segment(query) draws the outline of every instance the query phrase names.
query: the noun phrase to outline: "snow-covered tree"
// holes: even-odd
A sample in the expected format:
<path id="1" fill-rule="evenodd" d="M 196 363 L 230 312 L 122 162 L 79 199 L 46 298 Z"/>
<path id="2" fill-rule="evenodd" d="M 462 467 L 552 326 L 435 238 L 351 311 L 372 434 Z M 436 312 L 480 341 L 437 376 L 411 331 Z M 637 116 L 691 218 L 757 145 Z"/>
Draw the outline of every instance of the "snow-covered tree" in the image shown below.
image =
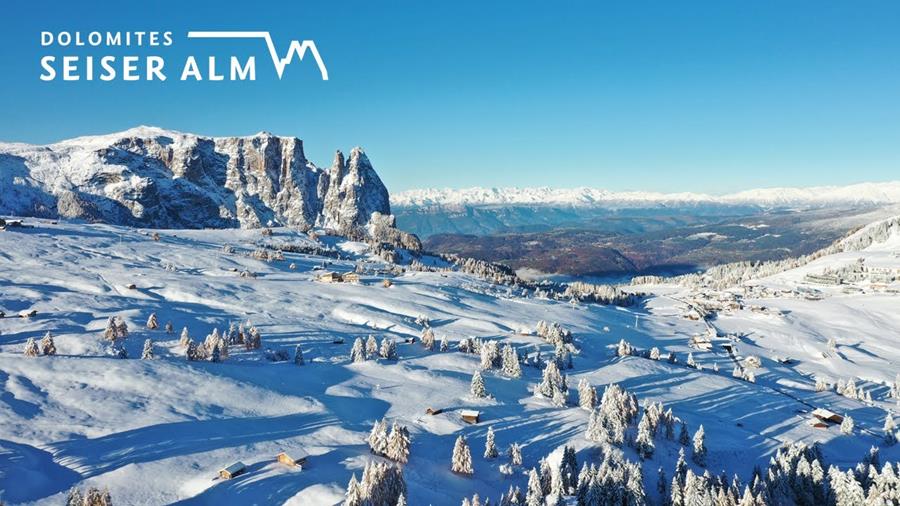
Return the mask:
<path id="1" fill-rule="evenodd" d="M 366 353 L 367 357 L 371 359 L 377 357 L 379 349 L 377 341 L 374 335 L 370 334 L 367 338 L 366 343 Z"/>
<path id="2" fill-rule="evenodd" d="M 652 457 L 655 447 L 651 430 L 651 424 L 646 410 L 638 426 L 637 436 L 635 442 L 635 446 L 638 453 L 643 460 Z"/>
<path id="3" fill-rule="evenodd" d="M 686 363 L 688 367 L 695 368 L 697 368 L 697 365 L 695 361 L 692 353 L 689 353 L 687 359 Z"/>
<path id="4" fill-rule="evenodd" d="M 396 342 L 392 339 L 386 337 L 382 339 L 380 347 L 380 354 L 381 358 L 389 360 L 397 360 L 398 358 Z"/>
<path id="5" fill-rule="evenodd" d="M 649 356 L 651 360 L 656 360 L 656 361 L 660 360 L 660 351 L 658 347 L 652 347 L 650 351 L 650 355 Z"/>
<path id="6" fill-rule="evenodd" d="M 153 347 L 153 343 L 151 339 L 147 338 L 144 343 L 141 358 L 142 360 L 146 360 L 153 359 L 154 357 Z"/>
<path id="7" fill-rule="evenodd" d="M 33 337 L 29 337 L 26 342 L 24 350 L 24 355 L 30 357 L 36 357 L 40 355 L 40 349 L 37 343 Z"/>
<path id="8" fill-rule="evenodd" d="M 446 336 L 442 336 L 440 343 L 439 351 L 443 352 L 447 352 L 449 349 L 449 344 Z"/>
<path id="9" fill-rule="evenodd" d="M 191 340 L 187 327 L 183 327 L 182 331 L 181 331 L 179 343 L 183 348 L 186 348 L 190 340 Z"/>
<path id="10" fill-rule="evenodd" d="M 521 451 L 521 447 L 516 443 L 512 443 L 509 448 L 508 453 L 509 457 L 511 466 L 518 466 L 522 465 L 523 460 Z"/>
<path id="11" fill-rule="evenodd" d="M 343 501 L 343 506 L 363 506 L 364 497 L 361 487 L 354 472 L 348 484 L 344 502 Z"/>
<path id="12" fill-rule="evenodd" d="M 351 362 L 356 363 L 364 362 L 367 359 L 365 349 L 365 345 L 362 339 L 358 337 L 355 340 L 351 350 Z"/>
<path id="13" fill-rule="evenodd" d="M 156 330 L 159 326 L 156 314 L 155 313 L 151 313 L 147 320 L 146 327 L 151 330 Z"/>
<path id="14" fill-rule="evenodd" d="M 632 346 L 625 339 L 621 339 L 618 344 L 616 352 L 617 356 L 622 357 L 632 355 L 634 350 Z"/>
<path id="15" fill-rule="evenodd" d="M 388 434 L 387 423 L 385 419 L 381 419 L 374 424 L 367 441 L 368 441 L 371 451 L 376 454 L 382 455 L 386 453 L 388 442 Z"/>
<path id="16" fill-rule="evenodd" d="M 489 427 L 486 436 L 485 449 L 484 454 L 484 458 L 488 459 L 492 459 L 498 457 L 498 450 L 496 446 L 495 439 L 495 434 L 492 427 Z"/>
<path id="17" fill-rule="evenodd" d="M 826 391 L 830 388 L 826 379 L 822 377 L 816 377 L 815 392 L 821 392 Z"/>
<path id="18" fill-rule="evenodd" d="M 210 362 L 217 363 L 221 362 L 221 354 L 220 349 L 218 345 L 218 339 L 215 345 L 212 346 L 211 350 L 208 354 Z"/>
<path id="19" fill-rule="evenodd" d="M 48 330 L 43 337 L 40 342 L 40 346 L 41 352 L 45 355 L 49 356 L 56 355 L 57 351 L 52 333 Z"/>
<path id="20" fill-rule="evenodd" d="M 452 455 L 451 468 L 452 472 L 467 475 L 472 475 L 474 472 L 472 461 L 471 452 L 464 436 L 460 435 L 456 440 Z"/>
<path id="21" fill-rule="evenodd" d="M 544 506 L 544 496 L 543 489 L 541 485 L 539 475 L 536 469 L 532 468 L 529 474 L 528 484 L 525 501 L 525 506 Z"/>
<path id="22" fill-rule="evenodd" d="M 854 430 L 854 421 L 852 417 L 848 415 L 845 415 L 843 420 L 840 425 L 840 430 L 842 434 L 848 435 L 852 434 Z"/>
<path id="23" fill-rule="evenodd" d="M 252 326 L 249 329 L 247 337 L 244 338 L 245 344 L 245 348 L 248 350 L 254 350 L 262 348 L 261 341 L 262 337 L 260 331 L 256 327 Z"/>
<path id="24" fill-rule="evenodd" d="M 429 327 L 425 327 L 422 333 L 421 340 L 422 344 L 426 350 L 431 351 L 434 349 L 435 341 L 435 336 L 433 330 Z"/>
<path id="25" fill-rule="evenodd" d="M 174 332 L 174 328 L 172 323 L 171 321 L 167 321 L 167 323 L 165 325 L 165 331 L 167 334 L 171 334 Z"/>
<path id="26" fill-rule="evenodd" d="M 522 374 L 521 367 L 519 360 L 518 354 L 510 344 L 506 344 L 503 348 L 501 355 L 501 370 L 503 375 L 513 378 L 520 378 Z"/>
<path id="27" fill-rule="evenodd" d="M 586 379 L 582 378 L 578 384 L 579 406 L 589 411 L 593 410 L 597 402 L 597 395 L 596 388 L 591 385 Z"/>
<path id="28" fill-rule="evenodd" d="M 567 387 L 565 379 L 559 371 L 557 364 L 551 360 L 544 369 L 541 383 L 537 386 L 536 393 L 548 398 L 553 399 L 558 390 L 564 395 L 567 394 Z"/>
<path id="29" fill-rule="evenodd" d="M 693 444 L 692 459 L 698 466 L 705 466 L 707 451 L 705 444 L 705 433 L 703 425 L 701 423 L 693 438 Z"/>
<path id="30" fill-rule="evenodd" d="M 679 443 L 683 446 L 687 446 L 691 441 L 689 433 L 685 422 L 681 420 L 680 426 L 679 439 Z"/>
<path id="31" fill-rule="evenodd" d="M 301 345 L 297 344 L 295 348 L 294 360 L 294 364 L 300 366 L 304 365 L 305 362 L 302 350 Z"/>
<path id="32" fill-rule="evenodd" d="M 473 397 L 478 398 L 484 398 L 489 396 L 486 390 L 484 381 L 480 371 L 476 370 L 472 377 L 470 387 L 470 393 Z"/>
<path id="33" fill-rule="evenodd" d="M 385 456 L 397 462 L 406 463 L 409 455 L 411 442 L 408 430 L 405 426 L 401 426 L 395 421 L 393 424 L 388 438 Z"/>
<path id="34" fill-rule="evenodd" d="M 107 322 L 106 327 L 104 331 L 104 339 L 111 341 L 115 341 L 118 337 L 116 320 L 114 316 L 109 316 Z"/>
<path id="35" fill-rule="evenodd" d="M 488 341 L 483 343 L 480 349 L 480 367 L 484 370 L 488 370 L 500 365 L 500 350 L 496 341 Z"/>
<path id="36" fill-rule="evenodd" d="M 894 445 L 897 441 L 897 435 L 896 426 L 891 413 L 886 413 L 883 429 L 885 433 L 884 437 L 885 445 L 890 446 Z"/>

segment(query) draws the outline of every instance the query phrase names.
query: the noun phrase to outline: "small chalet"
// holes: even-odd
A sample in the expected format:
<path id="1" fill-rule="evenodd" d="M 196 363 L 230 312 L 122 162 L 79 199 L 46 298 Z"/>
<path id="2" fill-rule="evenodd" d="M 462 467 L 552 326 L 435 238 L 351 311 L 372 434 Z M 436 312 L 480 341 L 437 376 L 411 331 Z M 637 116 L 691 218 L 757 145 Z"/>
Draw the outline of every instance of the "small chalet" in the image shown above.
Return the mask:
<path id="1" fill-rule="evenodd" d="M 475 424 L 479 423 L 480 419 L 480 412 L 475 410 L 461 410 L 461 417 L 464 422 L 471 424 Z"/>
<path id="2" fill-rule="evenodd" d="M 280 463 L 292 467 L 303 467 L 306 463 L 306 457 L 294 458 L 289 455 L 285 452 L 282 452 L 277 455 L 276 460 Z"/>
<path id="3" fill-rule="evenodd" d="M 360 283 L 360 275 L 354 272 L 348 272 L 341 275 L 340 276 L 342 282 L 349 283 Z"/>
<path id="4" fill-rule="evenodd" d="M 341 282 L 341 274 L 331 271 L 323 271 L 317 275 L 316 280 L 317 281 L 325 283 L 336 283 Z"/>
<path id="5" fill-rule="evenodd" d="M 827 423 L 839 424 L 843 422 L 844 417 L 824 408 L 818 408 L 812 411 L 812 415 L 816 420 Z"/>
<path id="6" fill-rule="evenodd" d="M 238 461 L 225 468 L 221 469 L 219 472 L 219 477 L 222 479 L 231 479 L 240 475 L 244 474 L 247 470 L 245 465 L 242 462 Z"/>

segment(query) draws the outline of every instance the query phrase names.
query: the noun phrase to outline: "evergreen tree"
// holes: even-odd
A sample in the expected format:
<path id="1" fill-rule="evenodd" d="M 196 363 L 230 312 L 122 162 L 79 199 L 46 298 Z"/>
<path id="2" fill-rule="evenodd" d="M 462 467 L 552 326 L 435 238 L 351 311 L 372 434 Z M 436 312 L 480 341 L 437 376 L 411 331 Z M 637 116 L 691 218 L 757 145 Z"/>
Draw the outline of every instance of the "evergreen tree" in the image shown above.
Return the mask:
<path id="1" fill-rule="evenodd" d="M 372 359 L 378 356 L 378 344 L 376 338 L 370 334 L 367 339 L 366 344 L 366 353 L 368 358 Z"/>
<path id="2" fill-rule="evenodd" d="M 486 436 L 485 449 L 484 454 L 484 458 L 488 459 L 492 459 L 498 457 L 498 451 L 495 442 L 495 434 L 492 427 L 489 427 Z"/>
<path id="3" fill-rule="evenodd" d="M 168 334 L 172 334 L 174 331 L 173 325 L 171 321 L 168 321 L 165 325 L 165 332 Z"/>
<path id="4" fill-rule="evenodd" d="M 33 337 L 29 337 L 26 342 L 24 350 L 24 355 L 30 357 L 36 357 L 40 355 L 40 349 L 37 343 Z"/>
<path id="5" fill-rule="evenodd" d="M 104 339 L 110 341 L 115 341 L 118 337 L 116 322 L 115 317 L 111 316 L 108 318 L 106 327 L 104 331 Z M 72 488 L 76 492 L 78 492 L 77 489 Z"/>
<path id="6" fill-rule="evenodd" d="M 403 463 L 407 463 L 410 450 L 410 435 L 406 427 L 398 425 L 395 420 L 392 426 L 388 439 L 385 453 L 387 457 L 395 461 Z"/>
<path id="7" fill-rule="evenodd" d="M 883 429 L 885 433 L 884 440 L 886 446 L 891 446 L 895 444 L 897 440 L 896 426 L 891 413 L 886 413 Z"/>
<path id="8" fill-rule="evenodd" d="M 358 363 L 366 361 L 367 357 L 366 358 L 365 346 L 361 338 L 356 338 L 354 342 L 353 346 L 351 350 L 351 363 Z"/>
<path id="9" fill-rule="evenodd" d="M 680 425 L 679 442 L 682 446 L 687 446 L 691 441 L 688 431 L 687 426 L 683 420 Z"/>
<path id="10" fill-rule="evenodd" d="M 442 336 L 439 349 L 442 352 L 447 352 L 449 349 L 449 345 L 446 336 Z"/>
<path id="11" fill-rule="evenodd" d="M 396 342 L 392 339 L 386 337 L 382 339 L 380 350 L 380 354 L 381 358 L 389 360 L 398 360 Z"/>
<path id="12" fill-rule="evenodd" d="M 363 506 L 363 501 L 364 501 L 362 489 L 354 473 L 352 476 L 348 485 L 343 506 Z"/>
<path id="13" fill-rule="evenodd" d="M 698 466 L 705 466 L 707 450 L 705 446 L 705 432 L 702 423 L 693 437 L 693 446 L 692 459 Z"/>
<path id="14" fill-rule="evenodd" d="M 516 443 L 512 443 L 509 448 L 508 453 L 511 465 L 516 466 L 522 465 L 523 460 L 520 446 Z"/>
<path id="15" fill-rule="evenodd" d="M 586 379 L 582 378 L 578 384 L 579 406 L 587 410 L 593 410 L 597 402 L 597 394 L 596 390 Z"/>
<path id="16" fill-rule="evenodd" d="M 56 355 L 57 351 L 52 333 L 48 330 L 40 342 L 40 346 L 41 352 L 45 355 L 49 356 Z"/>
<path id="17" fill-rule="evenodd" d="M 182 331 L 181 331 L 179 343 L 183 348 L 186 348 L 191 339 L 188 331 L 187 327 L 183 327 Z"/>
<path id="18" fill-rule="evenodd" d="M 854 420 L 848 415 L 846 415 L 840 425 L 840 430 L 842 434 L 849 435 L 853 433 L 854 429 Z"/>
<path id="19" fill-rule="evenodd" d="M 455 443 L 452 455 L 451 468 L 452 472 L 467 475 L 472 475 L 474 472 L 472 461 L 471 452 L 464 436 L 459 435 Z"/>
<path id="20" fill-rule="evenodd" d="M 544 497 L 543 490 L 540 483 L 540 479 L 536 469 L 533 467 L 529 473 L 529 477 L 525 501 L 525 506 L 543 506 L 544 502 Z"/>
<path id="21" fill-rule="evenodd" d="M 129 333 L 127 324 L 123 318 L 119 317 L 116 321 L 116 331 L 117 339 L 124 339 L 128 337 Z"/>
<path id="22" fill-rule="evenodd" d="M 430 351 L 434 350 L 435 338 L 433 330 L 429 327 L 425 327 L 422 333 L 421 340 L 422 344 L 426 350 Z"/>
<path id="23" fill-rule="evenodd" d="M 147 321 L 146 327 L 151 330 L 156 330 L 159 326 L 156 314 L 155 313 L 151 313 Z"/>
<path id="24" fill-rule="evenodd" d="M 652 457 L 655 447 L 652 434 L 651 432 L 649 419 L 646 412 L 644 413 L 638 426 L 638 430 L 637 437 L 635 441 L 636 449 L 642 459 L 647 459 Z"/>
<path id="25" fill-rule="evenodd" d="M 388 433 L 386 419 L 382 419 L 375 423 L 368 438 L 369 445 L 372 452 L 379 455 L 383 455 L 386 453 L 388 442 Z"/>
<path id="26" fill-rule="evenodd" d="M 214 363 L 218 363 L 221 362 L 221 354 L 219 349 L 218 344 L 217 344 L 212 347 L 212 351 L 209 355 L 209 360 Z"/>
<path id="27" fill-rule="evenodd" d="M 151 339 L 147 338 L 144 343 L 141 358 L 142 360 L 146 360 L 153 359 L 154 357 L 153 347 L 153 343 Z"/>
<path id="28" fill-rule="evenodd" d="M 294 364 L 300 366 L 304 365 L 305 362 L 301 346 L 298 344 L 295 348 L 294 360 Z"/>
<path id="29" fill-rule="evenodd" d="M 521 367 L 519 360 L 518 354 L 510 344 L 506 344 L 503 349 L 501 355 L 501 369 L 503 374 L 508 377 L 515 378 L 520 378 L 522 374 Z"/>
<path id="30" fill-rule="evenodd" d="M 73 487 L 69 490 L 66 501 L 65 506 L 83 506 L 84 502 L 83 498 L 80 491 L 75 487 Z"/>
<path id="31" fill-rule="evenodd" d="M 476 370 L 472 377 L 470 388 L 470 393 L 473 397 L 478 398 L 484 398 L 489 396 L 486 390 L 484 381 L 480 372 L 481 371 Z"/>

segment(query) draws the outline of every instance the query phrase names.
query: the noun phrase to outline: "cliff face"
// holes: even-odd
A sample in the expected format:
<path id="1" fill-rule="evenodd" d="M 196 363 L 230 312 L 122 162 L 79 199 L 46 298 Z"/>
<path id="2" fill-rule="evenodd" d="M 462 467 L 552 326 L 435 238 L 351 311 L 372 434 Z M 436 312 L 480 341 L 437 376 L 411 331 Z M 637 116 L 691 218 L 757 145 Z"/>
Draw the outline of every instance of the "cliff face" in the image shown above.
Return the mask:
<path id="1" fill-rule="evenodd" d="M 0 144 L 0 214 L 78 218 L 109 223 L 154 228 L 251 228 L 272 225 L 300 227 L 321 226 L 340 230 L 368 226 L 373 214 L 391 215 L 388 192 L 362 150 L 354 147 L 348 161 L 339 151 L 330 170 L 319 169 L 304 156 L 302 140 L 263 133 L 248 137 L 211 138 L 146 127 L 140 127 L 117 134 L 73 139 L 50 145 Z"/>

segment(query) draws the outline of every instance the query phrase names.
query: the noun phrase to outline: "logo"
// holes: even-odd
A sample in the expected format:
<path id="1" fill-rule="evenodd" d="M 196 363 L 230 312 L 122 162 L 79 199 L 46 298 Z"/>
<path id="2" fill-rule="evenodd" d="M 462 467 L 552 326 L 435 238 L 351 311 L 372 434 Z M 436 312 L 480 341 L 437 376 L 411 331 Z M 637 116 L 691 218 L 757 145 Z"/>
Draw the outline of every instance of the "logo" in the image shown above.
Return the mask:
<path id="1" fill-rule="evenodd" d="M 102 55 L 44 54 L 40 60 L 41 71 L 39 78 L 43 81 L 167 81 L 170 67 L 164 55 L 150 54 L 143 56 L 106 54 Z M 48 52 L 64 50 L 70 48 L 144 48 L 155 53 L 173 46 L 176 40 L 171 31 L 99 32 L 45 32 L 41 32 L 40 43 Z M 261 39 L 265 44 L 279 80 L 283 78 L 286 68 L 294 62 L 303 62 L 305 56 L 311 55 L 317 66 L 323 82 L 329 79 L 327 68 L 313 40 L 291 40 L 284 57 L 280 56 L 270 32 L 266 31 L 187 31 L 186 40 L 209 39 Z M 223 65 L 214 55 L 199 59 L 190 53 L 180 65 L 179 81 L 256 81 L 256 57 L 230 55 L 227 65 Z"/>

